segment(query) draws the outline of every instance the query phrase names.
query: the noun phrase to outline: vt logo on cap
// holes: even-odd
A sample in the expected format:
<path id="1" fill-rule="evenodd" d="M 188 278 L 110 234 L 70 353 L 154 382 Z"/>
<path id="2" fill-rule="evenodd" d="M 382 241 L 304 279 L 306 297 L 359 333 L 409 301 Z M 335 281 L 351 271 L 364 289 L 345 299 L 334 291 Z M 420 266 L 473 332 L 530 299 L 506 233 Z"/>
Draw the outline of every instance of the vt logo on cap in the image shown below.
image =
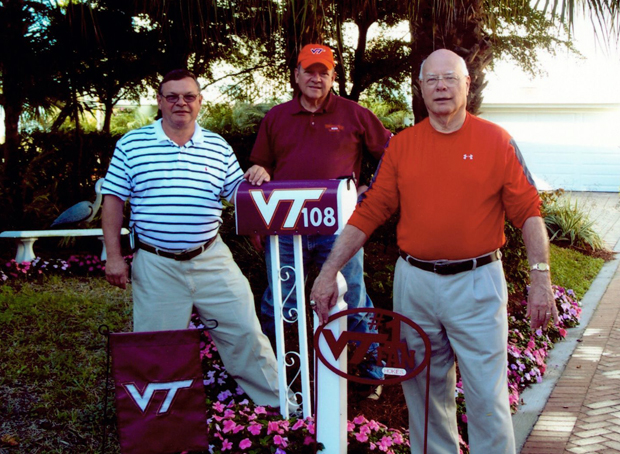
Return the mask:
<path id="1" fill-rule="evenodd" d="M 305 69 L 314 64 L 321 64 L 328 69 L 333 69 L 335 66 L 332 50 L 326 46 L 318 44 L 308 44 L 302 48 L 298 56 L 298 65 L 300 64 Z"/>

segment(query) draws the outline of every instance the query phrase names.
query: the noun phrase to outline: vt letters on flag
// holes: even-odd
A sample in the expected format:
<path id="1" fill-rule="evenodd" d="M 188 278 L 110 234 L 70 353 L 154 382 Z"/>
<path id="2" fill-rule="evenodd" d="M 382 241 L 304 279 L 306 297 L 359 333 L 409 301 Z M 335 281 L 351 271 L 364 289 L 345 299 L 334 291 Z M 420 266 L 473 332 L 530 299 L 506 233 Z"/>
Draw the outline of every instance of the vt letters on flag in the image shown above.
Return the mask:
<path id="1" fill-rule="evenodd" d="M 206 405 L 200 359 L 200 334 L 199 330 L 189 330 L 110 334 L 110 341 L 112 360 L 112 372 L 115 383 L 116 404 L 121 453 L 126 454 L 155 454 L 208 449 L 206 417 Z"/>

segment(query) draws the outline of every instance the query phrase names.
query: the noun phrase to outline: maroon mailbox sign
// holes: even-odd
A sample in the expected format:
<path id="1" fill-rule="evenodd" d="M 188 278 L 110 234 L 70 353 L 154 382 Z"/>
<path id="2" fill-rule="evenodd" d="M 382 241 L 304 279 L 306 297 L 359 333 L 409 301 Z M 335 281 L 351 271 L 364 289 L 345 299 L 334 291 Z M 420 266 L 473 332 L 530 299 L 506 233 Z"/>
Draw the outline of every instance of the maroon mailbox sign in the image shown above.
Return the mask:
<path id="1" fill-rule="evenodd" d="M 240 185 L 235 196 L 237 233 L 243 235 L 259 234 L 264 235 L 304 235 L 313 234 L 330 235 L 338 233 L 343 228 L 354 209 L 357 197 L 354 183 L 349 180 L 301 180 L 299 181 L 280 181 L 265 183 L 260 186 L 254 186 L 246 182 Z"/>

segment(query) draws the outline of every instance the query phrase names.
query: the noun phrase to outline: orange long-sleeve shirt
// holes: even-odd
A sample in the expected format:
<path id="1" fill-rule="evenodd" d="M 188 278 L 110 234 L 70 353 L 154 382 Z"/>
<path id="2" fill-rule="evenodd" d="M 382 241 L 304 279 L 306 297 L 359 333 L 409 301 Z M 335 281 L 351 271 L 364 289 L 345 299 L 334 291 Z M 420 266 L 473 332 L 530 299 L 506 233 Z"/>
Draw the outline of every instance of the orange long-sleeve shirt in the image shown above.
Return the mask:
<path id="1" fill-rule="evenodd" d="M 528 217 L 539 216 L 541 201 L 531 176 L 514 141 L 506 131 L 492 123 L 468 114 L 462 127 L 452 134 L 438 133 L 427 119 L 393 137 L 383 157 L 371 186 L 358 205 L 349 222 L 369 235 L 400 207 L 400 218 L 397 228 L 397 242 L 402 251 L 423 260 L 456 260 L 476 257 L 497 249 L 504 244 L 504 219 L 505 215 L 520 229 Z"/>

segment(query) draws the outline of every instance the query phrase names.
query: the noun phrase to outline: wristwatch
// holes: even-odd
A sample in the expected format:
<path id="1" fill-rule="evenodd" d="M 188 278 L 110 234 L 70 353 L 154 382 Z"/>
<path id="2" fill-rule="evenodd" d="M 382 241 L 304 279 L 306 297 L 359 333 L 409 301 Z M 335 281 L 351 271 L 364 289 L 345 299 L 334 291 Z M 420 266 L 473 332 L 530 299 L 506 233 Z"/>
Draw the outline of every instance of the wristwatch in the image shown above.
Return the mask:
<path id="1" fill-rule="evenodd" d="M 550 269 L 549 264 L 542 262 L 541 263 L 537 263 L 533 265 L 530 269 L 532 271 L 549 271 Z"/>

